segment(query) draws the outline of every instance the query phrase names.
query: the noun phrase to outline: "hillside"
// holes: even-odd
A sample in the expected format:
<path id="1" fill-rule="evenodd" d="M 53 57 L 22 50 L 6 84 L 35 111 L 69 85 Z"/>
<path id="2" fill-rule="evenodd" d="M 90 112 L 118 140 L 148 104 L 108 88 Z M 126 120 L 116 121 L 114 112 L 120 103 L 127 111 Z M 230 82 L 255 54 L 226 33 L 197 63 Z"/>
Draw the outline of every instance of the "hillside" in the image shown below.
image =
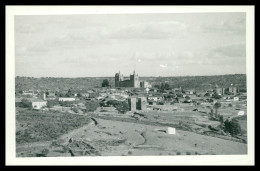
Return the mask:
<path id="1" fill-rule="evenodd" d="M 231 84 L 235 85 L 240 88 L 246 88 L 246 74 L 236 74 L 234 75 L 228 75 L 206 76 L 194 76 L 172 77 L 140 77 L 140 80 L 144 80 L 148 81 L 153 85 L 159 84 L 163 82 L 169 84 L 172 88 L 176 88 L 181 87 L 184 89 L 192 89 L 199 90 L 213 88 L 216 84 L 220 87 L 227 87 Z M 44 77 L 40 78 L 26 77 L 15 77 L 15 85 L 16 91 L 23 90 L 31 89 L 35 89 L 47 90 L 45 89 L 55 90 L 59 89 L 66 90 L 72 88 L 76 90 L 80 89 L 84 89 L 96 87 L 100 87 L 103 80 L 108 78 L 109 83 L 114 87 L 114 77 L 92 77 L 70 78 L 64 78 Z"/>

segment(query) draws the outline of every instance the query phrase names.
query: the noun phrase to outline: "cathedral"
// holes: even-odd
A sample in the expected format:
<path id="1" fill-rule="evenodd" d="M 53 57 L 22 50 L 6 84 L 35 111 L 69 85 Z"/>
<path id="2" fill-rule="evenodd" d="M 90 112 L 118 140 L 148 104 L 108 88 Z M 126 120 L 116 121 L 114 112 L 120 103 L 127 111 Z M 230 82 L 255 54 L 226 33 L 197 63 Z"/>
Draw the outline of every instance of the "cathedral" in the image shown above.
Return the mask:
<path id="1" fill-rule="evenodd" d="M 140 83 L 139 79 L 138 74 L 134 73 L 136 72 L 134 71 L 132 76 L 130 73 L 130 79 L 125 80 L 123 75 L 119 73 L 121 72 L 119 70 L 119 72 L 115 74 L 115 87 L 129 87 L 138 88 L 140 87 Z"/>

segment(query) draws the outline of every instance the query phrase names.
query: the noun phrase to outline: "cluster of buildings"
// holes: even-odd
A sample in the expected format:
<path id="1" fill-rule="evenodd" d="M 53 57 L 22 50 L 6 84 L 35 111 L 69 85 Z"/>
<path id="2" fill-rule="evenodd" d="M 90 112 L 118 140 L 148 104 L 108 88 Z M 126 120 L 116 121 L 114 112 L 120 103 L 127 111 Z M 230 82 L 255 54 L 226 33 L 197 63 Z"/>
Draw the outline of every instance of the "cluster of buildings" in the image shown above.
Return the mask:
<path id="1" fill-rule="evenodd" d="M 138 74 L 135 73 L 135 71 L 130 75 L 129 79 L 125 79 L 123 75 L 119 72 L 115 74 L 115 88 L 95 88 L 84 90 L 61 90 L 57 92 L 47 91 L 41 92 L 37 91 L 36 93 L 31 90 L 22 92 L 22 95 L 31 95 L 33 98 L 26 98 L 31 104 L 34 109 L 40 109 L 43 107 L 47 106 L 47 101 L 52 100 L 56 100 L 60 102 L 71 102 L 83 100 L 90 100 L 107 101 L 112 100 L 123 101 L 127 101 L 128 104 L 131 111 L 140 110 L 146 110 L 147 104 L 151 105 L 158 104 L 161 102 L 169 102 L 168 96 L 170 99 L 172 101 L 180 103 L 181 102 L 188 103 L 192 102 L 192 100 L 198 98 L 196 97 L 204 97 L 204 95 L 198 96 L 198 93 L 194 90 L 183 90 L 181 87 L 168 90 L 164 90 L 164 92 L 160 92 L 158 88 L 153 88 L 149 82 L 145 81 L 140 81 Z M 211 96 L 215 93 L 219 95 L 225 95 L 228 91 L 230 95 L 234 96 L 234 101 L 238 101 L 240 99 L 236 96 L 239 91 L 238 88 L 232 85 L 227 88 L 221 88 L 216 85 L 214 89 L 204 92 L 207 93 Z M 21 98 L 16 98 L 16 104 L 19 104 L 21 102 Z M 36 94 L 40 94 L 40 96 L 36 97 Z M 177 95 L 181 93 L 181 97 Z M 67 96 L 68 91 L 70 95 Z M 226 98 L 225 96 L 222 98 Z M 204 102 L 207 103 L 207 101 Z"/>
<path id="2" fill-rule="evenodd" d="M 215 88 L 211 90 L 206 91 L 209 93 L 211 93 L 212 96 L 213 93 L 217 93 L 219 95 L 224 95 L 228 93 L 230 95 L 236 96 L 237 94 L 238 92 L 239 94 L 239 89 L 231 84 L 231 86 L 227 88 L 223 87 L 219 87 L 218 85 L 215 85 Z"/>
<path id="3" fill-rule="evenodd" d="M 123 74 L 120 73 L 120 70 L 119 72 L 115 74 L 115 87 L 124 87 L 141 88 L 150 88 L 152 87 L 150 83 L 146 81 L 140 81 L 139 78 L 138 74 L 135 73 L 135 70 L 132 75 L 130 73 L 130 79 L 125 79 L 123 75 Z"/>

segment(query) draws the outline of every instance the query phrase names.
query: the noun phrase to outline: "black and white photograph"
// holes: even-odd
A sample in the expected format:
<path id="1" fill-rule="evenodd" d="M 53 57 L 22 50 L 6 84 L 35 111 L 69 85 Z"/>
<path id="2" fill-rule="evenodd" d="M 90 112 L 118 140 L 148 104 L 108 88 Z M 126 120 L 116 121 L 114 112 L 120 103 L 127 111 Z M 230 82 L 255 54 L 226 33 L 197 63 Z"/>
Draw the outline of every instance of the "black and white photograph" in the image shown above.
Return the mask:
<path id="1" fill-rule="evenodd" d="M 207 158 L 211 164 L 216 156 L 216 164 L 223 162 L 228 165 L 233 162 L 253 164 L 254 146 L 254 78 L 254 7 L 247 6 L 233 7 L 229 6 L 205 7 L 151 7 L 143 6 L 139 8 L 121 6 L 113 7 L 55 7 L 14 7 L 8 7 L 10 14 L 7 23 L 10 27 L 7 31 L 7 54 L 9 62 L 7 66 L 9 90 L 6 118 L 7 130 L 7 146 L 8 154 L 14 158 L 22 165 L 35 159 L 36 163 L 47 160 L 53 165 L 57 161 L 67 164 L 78 159 L 83 162 L 77 164 L 91 164 L 88 160 L 103 160 L 115 157 L 123 162 L 137 161 L 137 164 L 147 164 L 149 158 L 151 165 L 162 162 L 169 164 L 207 164 Z M 66 14 L 63 9 L 68 10 Z M 70 9 L 75 9 L 74 13 Z"/>

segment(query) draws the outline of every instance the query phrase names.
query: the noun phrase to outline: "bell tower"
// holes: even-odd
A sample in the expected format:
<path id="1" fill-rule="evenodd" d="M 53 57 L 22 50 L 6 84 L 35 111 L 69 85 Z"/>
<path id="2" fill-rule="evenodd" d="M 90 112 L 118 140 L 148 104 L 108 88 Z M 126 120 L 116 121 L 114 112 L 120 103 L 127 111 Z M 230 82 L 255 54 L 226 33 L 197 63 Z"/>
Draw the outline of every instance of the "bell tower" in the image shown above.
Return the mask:
<path id="1" fill-rule="evenodd" d="M 132 87 L 137 88 L 141 87 L 140 86 L 140 84 L 138 74 L 135 73 L 135 69 L 133 72 L 133 75 L 130 75 L 130 79 Z"/>
<path id="2" fill-rule="evenodd" d="M 120 73 L 121 72 L 115 74 L 115 87 L 119 87 L 119 81 Z"/>

